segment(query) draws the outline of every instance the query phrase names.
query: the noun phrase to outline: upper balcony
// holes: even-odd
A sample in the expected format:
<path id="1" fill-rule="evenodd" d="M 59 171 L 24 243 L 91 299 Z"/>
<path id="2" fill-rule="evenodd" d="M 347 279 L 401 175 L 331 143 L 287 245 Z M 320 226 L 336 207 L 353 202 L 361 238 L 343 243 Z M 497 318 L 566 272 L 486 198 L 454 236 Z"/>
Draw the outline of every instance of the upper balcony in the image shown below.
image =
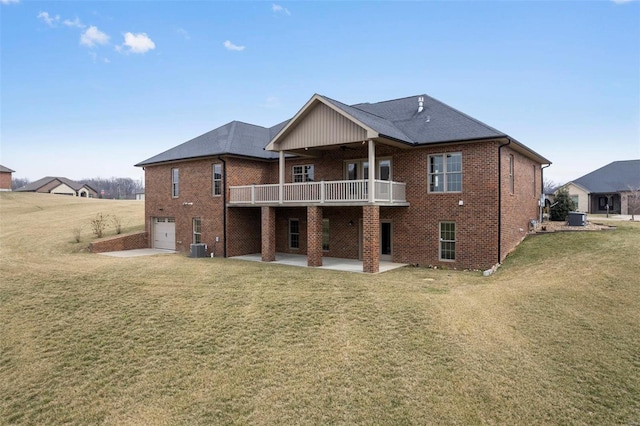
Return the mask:
<path id="1" fill-rule="evenodd" d="M 368 192 L 370 182 L 366 179 L 356 180 L 328 181 L 293 183 L 236 186 L 230 187 L 230 194 L 229 205 L 238 206 L 318 205 L 361 205 L 370 204 L 396 206 L 408 206 L 406 199 L 406 183 L 375 179 L 373 195 Z"/>

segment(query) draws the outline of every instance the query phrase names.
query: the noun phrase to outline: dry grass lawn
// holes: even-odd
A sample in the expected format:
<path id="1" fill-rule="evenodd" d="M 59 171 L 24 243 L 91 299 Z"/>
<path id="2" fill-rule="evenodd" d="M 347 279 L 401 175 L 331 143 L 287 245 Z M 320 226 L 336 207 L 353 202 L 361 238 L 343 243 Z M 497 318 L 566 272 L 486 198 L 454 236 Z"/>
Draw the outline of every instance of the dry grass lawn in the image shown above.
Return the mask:
<path id="1" fill-rule="evenodd" d="M 405 268 L 374 276 L 219 259 L 191 259 L 177 254 L 122 259 L 90 254 L 83 250 L 92 238 L 86 226 L 81 243 L 75 243 L 72 228 L 85 223 L 98 212 L 120 215 L 128 232 L 143 229 L 143 202 L 74 199 L 49 195 L 1 193 L 0 200 L 0 423 L 9 424 L 352 424 L 640 424 L 640 223 L 619 223 L 616 231 L 547 234 L 528 238 L 497 273 L 485 279 L 476 273 Z"/>

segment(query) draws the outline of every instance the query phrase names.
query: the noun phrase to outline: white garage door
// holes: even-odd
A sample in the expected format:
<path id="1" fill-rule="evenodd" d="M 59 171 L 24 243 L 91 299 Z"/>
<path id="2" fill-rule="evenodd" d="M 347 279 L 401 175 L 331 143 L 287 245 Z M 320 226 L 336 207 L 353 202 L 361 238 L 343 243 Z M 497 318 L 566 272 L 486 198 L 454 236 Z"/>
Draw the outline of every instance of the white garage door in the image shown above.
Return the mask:
<path id="1" fill-rule="evenodd" d="M 159 249 L 175 250 L 175 218 L 165 218 L 159 217 L 154 219 L 154 243 L 153 247 Z"/>

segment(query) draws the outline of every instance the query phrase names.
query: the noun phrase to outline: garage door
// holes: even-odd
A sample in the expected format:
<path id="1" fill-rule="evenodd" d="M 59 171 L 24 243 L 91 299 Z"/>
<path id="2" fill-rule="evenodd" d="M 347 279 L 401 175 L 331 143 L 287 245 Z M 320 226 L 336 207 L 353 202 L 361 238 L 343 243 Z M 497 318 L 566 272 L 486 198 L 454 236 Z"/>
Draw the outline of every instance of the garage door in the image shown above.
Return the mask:
<path id="1" fill-rule="evenodd" d="M 159 249 L 175 250 L 175 218 L 167 218 L 159 217 L 154 219 L 154 242 L 153 247 Z"/>

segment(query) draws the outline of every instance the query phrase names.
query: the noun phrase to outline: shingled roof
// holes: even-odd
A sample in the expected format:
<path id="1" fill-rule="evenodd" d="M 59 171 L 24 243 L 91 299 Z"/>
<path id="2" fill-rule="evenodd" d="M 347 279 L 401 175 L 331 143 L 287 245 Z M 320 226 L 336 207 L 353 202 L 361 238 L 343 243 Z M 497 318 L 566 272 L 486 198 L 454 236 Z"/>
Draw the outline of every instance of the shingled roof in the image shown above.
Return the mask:
<path id="1" fill-rule="evenodd" d="M 349 116 L 372 129 L 380 135 L 413 146 L 429 144 L 507 137 L 509 136 L 425 94 L 375 103 L 359 103 L 351 106 L 321 95 L 314 96 L 342 111 L 345 115 Z M 293 121 L 288 120 L 270 128 L 234 121 L 195 138 L 139 163 L 135 166 L 142 166 L 173 161 L 228 154 L 267 159 L 276 159 L 278 154 L 264 149 L 287 124 L 296 125 Z M 512 138 L 511 141 L 544 163 L 550 163 L 546 159 Z M 423 110 L 418 112 L 418 98 L 423 98 Z"/>
<path id="2" fill-rule="evenodd" d="M 0 165 L 0 172 L 5 173 L 12 173 L 16 171 L 2 165 Z"/>
<path id="3" fill-rule="evenodd" d="M 88 188 L 94 191 L 96 190 L 87 184 L 79 183 L 64 177 L 55 177 L 49 176 L 30 183 L 22 187 L 15 190 L 17 192 L 34 192 L 55 180 L 59 181 L 59 182 L 68 186 L 74 190 L 77 191 L 81 189 L 86 186 Z"/>
<path id="4" fill-rule="evenodd" d="M 630 190 L 630 188 L 640 188 L 640 160 L 625 160 L 623 161 L 616 161 L 604 166 L 573 181 L 571 181 L 591 193 L 613 193 Z"/>

